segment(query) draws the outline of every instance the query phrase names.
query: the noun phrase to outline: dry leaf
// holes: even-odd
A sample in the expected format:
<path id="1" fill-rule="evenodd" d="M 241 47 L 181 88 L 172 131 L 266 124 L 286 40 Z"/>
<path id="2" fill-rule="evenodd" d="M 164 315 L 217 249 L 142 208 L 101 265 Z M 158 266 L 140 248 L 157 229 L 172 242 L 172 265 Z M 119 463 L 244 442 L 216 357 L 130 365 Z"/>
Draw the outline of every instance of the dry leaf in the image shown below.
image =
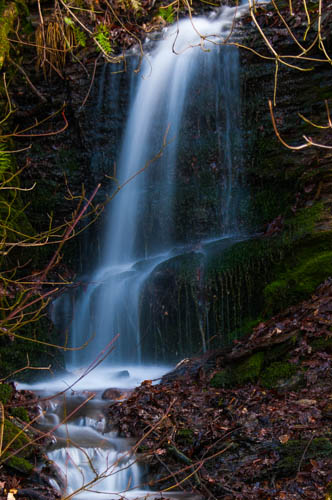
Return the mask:
<path id="1" fill-rule="evenodd" d="M 278 438 L 281 443 L 283 444 L 287 443 L 290 438 L 290 436 L 286 434 L 284 435 L 279 436 L 279 438 Z"/>

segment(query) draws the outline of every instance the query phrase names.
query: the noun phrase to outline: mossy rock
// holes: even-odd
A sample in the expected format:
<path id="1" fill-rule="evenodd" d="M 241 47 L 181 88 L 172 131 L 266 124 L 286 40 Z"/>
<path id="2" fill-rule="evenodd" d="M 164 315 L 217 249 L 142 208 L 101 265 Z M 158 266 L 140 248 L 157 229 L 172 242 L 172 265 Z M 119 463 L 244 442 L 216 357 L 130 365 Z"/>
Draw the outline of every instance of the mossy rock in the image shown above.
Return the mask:
<path id="1" fill-rule="evenodd" d="M 285 220 L 285 230 L 291 238 L 297 238 L 297 239 L 306 235 L 311 235 L 315 229 L 317 223 L 322 215 L 324 207 L 322 203 L 316 203 L 309 207 L 303 208 L 297 211 L 296 215 L 289 218 Z"/>
<path id="2" fill-rule="evenodd" d="M 310 442 L 303 440 L 290 440 L 279 448 L 281 459 L 273 469 L 277 471 L 278 475 L 288 475 L 297 471 L 300 463 L 304 465 L 311 460 L 317 460 L 325 458 L 332 459 L 332 441 L 326 438 L 316 438 Z"/>
<path id="3" fill-rule="evenodd" d="M 271 363 L 268 367 L 264 369 L 260 376 L 261 385 L 269 389 L 277 388 L 289 383 L 290 384 L 294 383 L 297 384 L 300 380 L 296 378 L 292 379 L 294 377 L 298 374 L 299 368 L 293 364 L 287 362 L 278 361 Z"/>
<path id="4" fill-rule="evenodd" d="M 13 343 L 9 343 L 6 336 L 0 337 L 0 377 L 10 376 L 14 371 L 26 366 L 27 353 L 32 366 L 41 367 L 51 365 L 53 369 L 63 367 L 63 352 L 59 349 L 52 347 L 46 344 L 58 342 L 61 346 L 61 338 L 57 339 L 53 326 L 48 318 L 42 316 L 38 321 L 29 323 L 23 326 L 19 333 L 23 338 L 16 338 Z M 17 374 L 14 379 L 21 381 L 21 380 L 30 381 L 35 380 L 45 375 L 45 370 L 31 370 L 27 369 Z M 44 344 L 33 341 L 36 339 Z"/>
<path id="5" fill-rule="evenodd" d="M 210 385 L 217 388 L 226 387 L 230 387 L 251 382 L 255 382 L 258 378 L 263 366 L 264 360 L 264 352 L 257 352 L 238 364 L 234 364 L 216 373 L 211 380 Z"/>
<path id="6" fill-rule="evenodd" d="M 264 360 L 264 352 L 257 352 L 238 365 L 234 370 L 235 379 L 238 384 L 244 384 L 248 382 L 254 382 L 257 380 L 262 368 Z"/>
<path id="7" fill-rule="evenodd" d="M 30 444 L 31 441 L 25 433 L 8 419 L 5 419 L 3 438 L 3 451 L 8 445 L 8 453 L 14 452 L 22 448 L 24 448 L 20 451 L 20 455 L 24 458 L 28 457 L 31 453 L 33 448 Z"/>
<path id="8" fill-rule="evenodd" d="M 15 408 L 10 408 L 10 410 L 9 411 L 12 416 L 18 418 L 23 421 L 25 422 L 29 422 L 29 415 L 27 410 L 23 407 L 13 407 Z"/>
<path id="9" fill-rule="evenodd" d="M 0 463 L 6 466 L 8 466 L 14 469 L 27 474 L 31 472 L 34 466 L 30 463 L 29 459 L 32 455 L 34 451 L 34 447 L 31 443 L 31 441 L 25 433 L 8 419 L 5 419 L 4 425 L 2 453 Z"/>
<path id="10" fill-rule="evenodd" d="M 303 261 L 289 273 L 283 274 L 281 278 L 271 283 L 265 288 L 264 293 L 268 310 L 272 312 L 280 309 L 289 302 L 291 304 L 301 301 L 308 297 L 323 280 L 332 275 L 332 250 L 312 257 Z"/>
<path id="11" fill-rule="evenodd" d="M 230 369 L 224 369 L 214 374 L 213 378 L 211 379 L 210 384 L 213 387 L 217 388 L 221 388 L 230 387 L 234 381 L 233 379 L 232 381 L 232 373 Z"/>
<path id="12" fill-rule="evenodd" d="M 13 392 L 13 387 L 9 384 L 2 383 L 1 385 L 0 383 L 0 400 L 3 404 L 7 404 L 10 400 L 12 396 Z"/>
<path id="13" fill-rule="evenodd" d="M 24 458 L 16 456 L 12 456 L 12 457 L 8 459 L 5 463 L 5 465 L 10 467 L 24 474 L 29 474 L 33 471 L 34 467 L 34 465 Z"/>
<path id="14" fill-rule="evenodd" d="M 288 252 L 285 256 L 282 263 L 275 269 L 275 279 L 267 285 L 265 287 L 263 292 L 265 301 L 265 315 L 271 315 L 291 305 L 306 299 L 315 291 L 316 287 L 328 277 L 332 275 L 332 231 L 327 231 L 298 239 L 296 243 Z"/>
<path id="15" fill-rule="evenodd" d="M 238 339 L 250 334 L 256 326 L 260 323 L 264 321 L 263 317 L 259 316 L 259 317 L 254 319 L 250 318 L 244 318 L 242 322 L 240 327 L 234 330 L 230 333 L 230 337 L 234 339 Z"/>

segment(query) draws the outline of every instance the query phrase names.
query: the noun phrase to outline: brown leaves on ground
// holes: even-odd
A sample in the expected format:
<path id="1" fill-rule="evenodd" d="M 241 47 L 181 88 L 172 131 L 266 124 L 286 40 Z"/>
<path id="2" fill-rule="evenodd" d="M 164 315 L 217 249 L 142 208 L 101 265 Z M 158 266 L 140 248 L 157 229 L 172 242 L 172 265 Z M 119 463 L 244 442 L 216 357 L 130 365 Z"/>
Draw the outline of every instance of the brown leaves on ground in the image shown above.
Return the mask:
<path id="1" fill-rule="evenodd" d="M 146 435 L 138 450 L 149 464 L 152 472 L 167 478 L 151 485 L 154 489 L 162 489 L 187 478 L 180 486 L 188 490 L 196 487 L 206 498 L 231 499 L 325 499 L 327 486 L 332 480 L 332 449 L 331 430 L 332 408 L 332 344 L 327 341 L 332 338 L 332 280 L 327 280 L 311 299 L 256 327 L 247 339 L 237 342 L 231 352 L 215 354 L 200 360 L 186 363 L 175 372 L 176 377 L 166 377 L 160 385 L 143 384 L 132 393 L 128 399 L 109 408 L 109 423 L 119 429 L 122 435 L 141 438 Z M 296 389 L 267 389 L 258 384 L 248 384 L 228 389 L 212 388 L 209 383 L 213 373 L 212 358 L 216 367 L 230 360 L 239 359 L 262 348 L 266 349 L 293 337 L 297 339 L 287 353 L 288 361 L 299 367 L 304 375 L 302 384 Z"/>

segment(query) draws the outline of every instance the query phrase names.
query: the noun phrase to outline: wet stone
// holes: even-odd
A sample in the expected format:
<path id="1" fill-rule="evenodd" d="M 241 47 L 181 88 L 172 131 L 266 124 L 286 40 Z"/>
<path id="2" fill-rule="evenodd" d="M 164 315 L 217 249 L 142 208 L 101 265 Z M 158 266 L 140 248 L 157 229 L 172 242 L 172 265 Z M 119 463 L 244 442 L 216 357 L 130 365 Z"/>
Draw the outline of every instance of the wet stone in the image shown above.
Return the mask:
<path id="1" fill-rule="evenodd" d="M 121 379 L 125 378 L 129 378 L 130 376 L 130 374 L 128 370 L 122 370 L 120 371 L 115 374 L 115 378 L 121 378 Z"/>
<path id="2" fill-rule="evenodd" d="M 113 400 L 120 399 L 122 394 L 122 393 L 120 390 L 112 388 L 109 388 L 104 391 L 102 395 L 102 399 L 107 400 Z"/>

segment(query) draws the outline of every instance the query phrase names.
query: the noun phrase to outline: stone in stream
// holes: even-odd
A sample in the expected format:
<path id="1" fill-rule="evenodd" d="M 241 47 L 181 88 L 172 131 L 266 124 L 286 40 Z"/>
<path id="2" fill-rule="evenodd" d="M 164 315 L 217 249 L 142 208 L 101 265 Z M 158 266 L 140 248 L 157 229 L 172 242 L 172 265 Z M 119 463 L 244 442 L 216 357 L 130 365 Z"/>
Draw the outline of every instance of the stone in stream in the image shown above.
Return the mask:
<path id="1" fill-rule="evenodd" d="M 112 388 L 108 388 L 103 392 L 101 397 L 102 397 L 103 400 L 115 400 L 119 399 L 123 397 L 124 391 L 122 391 L 118 389 Z"/>
<path id="2" fill-rule="evenodd" d="M 122 370 L 120 371 L 115 374 L 115 378 L 121 378 L 121 379 L 125 378 L 129 378 L 130 376 L 130 374 L 128 370 Z"/>

